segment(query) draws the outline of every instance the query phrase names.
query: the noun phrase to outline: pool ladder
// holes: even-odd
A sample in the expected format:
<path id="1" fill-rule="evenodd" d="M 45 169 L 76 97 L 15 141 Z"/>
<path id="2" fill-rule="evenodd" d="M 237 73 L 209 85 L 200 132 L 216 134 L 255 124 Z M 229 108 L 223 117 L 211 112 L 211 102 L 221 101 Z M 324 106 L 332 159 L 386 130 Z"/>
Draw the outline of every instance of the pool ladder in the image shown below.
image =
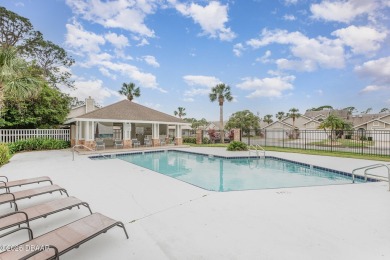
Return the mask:
<path id="1" fill-rule="evenodd" d="M 387 181 L 389 184 L 389 192 L 390 190 L 390 164 L 386 164 L 378 163 L 380 164 L 375 164 L 358 168 L 355 168 L 352 172 L 352 176 L 353 184 L 355 181 L 356 171 L 360 170 L 364 170 L 364 180 L 367 181 L 367 177 L 370 176 L 382 181 Z M 373 173 L 368 173 L 368 171 L 374 169 L 381 168 L 383 167 L 387 168 L 388 177 L 387 178 L 379 175 L 371 174 Z"/>
<path id="2" fill-rule="evenodd" d="M 81 144 L 79 145 L 74 145 L 72 148 L 72 161 L 76 160 L 75 159 L 75 155 L 74 157 L 75 152 L 75 148 L 81 147 L 91 151 L 96 151 L 92 149 L 91 148 Z M 112 159 L 113 157 L 113 155 L 110 156 L 110 157 L 101 153 L 98 153 L 98 155 L 99 155 L 106 159 Z"/>
<path id="3" fill-rule="evenodd" d="M 261 156 L 260 154 L 264 155 L 263 156 L 264 159 L 265 157 L 265 149 L 259 145 L 251 145 L 248 147 L 249 153 L 248 157 L 250 158 L 252 153 L 255 153 L 257 158 L 258 157 L 261 158 Z"/>

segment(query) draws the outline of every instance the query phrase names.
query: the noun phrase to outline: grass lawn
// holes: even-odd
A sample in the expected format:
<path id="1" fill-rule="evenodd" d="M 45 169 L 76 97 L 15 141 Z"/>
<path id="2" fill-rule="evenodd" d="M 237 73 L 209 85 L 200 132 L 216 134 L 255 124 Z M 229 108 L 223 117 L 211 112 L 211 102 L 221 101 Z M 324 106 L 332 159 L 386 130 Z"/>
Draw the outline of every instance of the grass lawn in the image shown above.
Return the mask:
<path id="1" fill-rule="evenodd" d="M 329 151 L 313 150 L 297 149 L 293 148 L 273 147 L 268 147 L 268 146 L 263 148 L 267 151 L 271 151 L 282 152 L 295 153 L 315 155 L 328 156 L 338 157 L 351 158 L 382 161 L 386 161 L 390 162 L 390 157 L 388 156 L 369 155 L 365 155 L 354 153 L 349 152 Z M 186 143 L 184 144 L 189 145 L 195 147 L 226 147 L 229 145 L 227 144 L 203 144 L 199 145 L 190 143 Z"/>
<path id="2" fill-rule="evenodd" d="M 308 143 L 311 145 L 324 146 L 343 147 L 349 148 L 364 147 L 369 147 L 374 145 L 374 141 L 362 141 L 346 139 L 342 139 L 332 140 L 332 141 L 328 139 L 324 140 L 321 140 L 323 141 Z"/>

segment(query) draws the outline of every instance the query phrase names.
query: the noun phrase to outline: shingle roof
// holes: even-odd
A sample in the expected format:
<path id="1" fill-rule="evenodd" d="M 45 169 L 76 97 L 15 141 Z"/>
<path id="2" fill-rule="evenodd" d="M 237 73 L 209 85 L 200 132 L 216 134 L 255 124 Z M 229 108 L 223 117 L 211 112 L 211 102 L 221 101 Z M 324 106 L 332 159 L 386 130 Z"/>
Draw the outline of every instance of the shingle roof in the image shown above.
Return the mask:
<path id="1" fill-rule="evenodd" d="M 159 122 L 176 123 L 187 123 L 181 119 L 158 111 L 127 100 L 123 100 L 118 102 L 102 108 L 93 111 L 82 115 L 77 117 L 79 119 L 93 119 L 100 120 L 98 119 L 115 120 L 143 121 Z"/>

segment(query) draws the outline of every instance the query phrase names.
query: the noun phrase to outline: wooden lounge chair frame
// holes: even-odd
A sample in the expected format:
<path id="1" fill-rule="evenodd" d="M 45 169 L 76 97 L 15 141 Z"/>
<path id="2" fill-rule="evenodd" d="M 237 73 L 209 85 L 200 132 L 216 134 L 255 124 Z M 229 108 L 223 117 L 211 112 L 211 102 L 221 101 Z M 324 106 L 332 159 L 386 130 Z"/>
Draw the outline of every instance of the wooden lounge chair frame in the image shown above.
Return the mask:
<path id="1" fill-rule="evenodd" d="M 116 226 L 120 227 L 123 229 L 127 239 L 129 238 L 125 227 L 123 223 L 107 217 L 99 213 L 94 213 L 92 214 L 68 224 L 30 240 L 18 246 L 17 245 L 18 251 L 8 251 L 0 254 L 0 259 L 10 259 L 10 257 L 20 259 L 25 259 L 41 253 L 45 253 L 44 259 L 59 259 L 59 256 L 75 248 L 103 233 L 105 233 L 110 229 Z M 35 247 L 44 247 L 45 245 L 49 248 L 53 248 L 55 252 L 54 253 L 47 252 L 48 250 L 43 249 L 32 252 L 27 250 L 28 248 Z M 11 234 L 23 229 L 27 229 L 29 233 L 32 233 L 31 229 L 27 227 L 20 227 L 0 236 L 0 238 Z M 80 228 L 82 226 L 87 226 L 86 229 Z M 68 240 L 73 237 L 73 242 Z"/>
<path id="2" fill-rule="evenodd" d="M 19 180 L 9 181 L 7 177 L 5 176 L 0 176 L 0 178 L 3 178 L 7 181 L 1 181 L 0 179 L 0 189 L 3 188 L 5 188 L 7 192 L 10 192 L 10 188 L 13 187 L 25 185 L 44 182 L 50 182 L 52 186 L 53 184 L 53 183 L 51 179 L 49 177 L 45 176 L 27 179 L 23 179 Z"/>
<path id="3" fill-rule="evenodd" d="M 15 210 L 19 210 L 17 206 L 16 201 L 19 200 L 32 197 L 37 196 L 48 193 L 52 193 L 56 191 L 58 191 L 62 194 L 63 191 L 69 198 L 68 192 L 67 194 L 67 190 L 57 185 L 48 185 L 50 186 L 45 186 L 37 188 L 19 191 L 11 193 L 4 193 L 0 194 L 0 205 L 6 203 L 11 203 L 11 208 L 13 203 L 15 206 Z M 8 195 L 8 199 L 6 198 Z"/>
<path id="4" fill-rule="evenodd" d="M 25 223 L 29 228 L 29 222 L 43 217 L 44 218 L 55 213 L 76 207 L 81 208 L 78 206 L 85 206 L 89 211 L 91 215 L 92 213 L 89 204 L 78 199 L 74 197 L 66 197 L 63 198 L 36 205 L 28 208 L 13 212 L 0 216 L 0 230 L 7 229 L 14 226 L 19 226 Z"/>

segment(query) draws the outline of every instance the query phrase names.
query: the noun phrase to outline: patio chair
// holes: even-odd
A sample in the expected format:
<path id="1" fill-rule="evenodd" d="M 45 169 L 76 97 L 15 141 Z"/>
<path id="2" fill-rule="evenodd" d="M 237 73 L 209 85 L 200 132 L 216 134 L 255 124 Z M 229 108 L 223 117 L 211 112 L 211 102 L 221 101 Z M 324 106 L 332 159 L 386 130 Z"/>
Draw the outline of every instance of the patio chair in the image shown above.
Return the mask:
<path id="1" fill-rule="evenodd" d="M 166 145 L 166 140 L 164 139 L 160 139 L 160 146 Z"/>
<path id="2" fill-rule="evenodd" d="M 86 242 L 116 226 L 123 228 L 127 239 L 129 238 L 125 227 L 123 223 L 110 218 L 98 213 L 94 213 L 90 215 L 37 237 L 15 247 L 19 250 L 2 252 L 0 255 L 0 259 L 26 259 L 35 256 L 34 259 L 38 258 L 41 259 L 59 259 L 59 256 L 64 254 L 73 249 L 78 247 Z M 3 237 L 11 234 L 23 229 L 27 229 L 31 238 L 33 237 L 31 229 L 27 227 L 20 227 L 2 235 L 0 237 Z M 30 249 L 36 249 L 35 251 Z"/>
<path id="3" fill-rule="evenodd" d="M 145 147 L 148 146 L 152 146 L 152 143 L 150 139 L 144 139 L 144 143 Z"/>
<path id="4" fill-rule="evenodd" d="M 119 148 L 119 147 L 123 148 L 123 141 L 119 139 L 115 139 L 114 142 L 114 146 L 115 148 Z"/>
<path id="5" fill-rule="evenodd" d="M 48 186 L 44 186 L 42 187 L 25 190 L 15 192 L 11 193 L 4 193 L 0 194 L 0 204 L 9 203 L 14 204 L 15 206 L 15 210 L 19 210 L 18 209 L 16 202 L 18 200 L 29 198 L 40 195 L 50 193 L 54 193 L 52 192 L 58 191 L 62 194 L 63 191 L 69 198 L 68 192 L 67 194 L 67 190 L 57 185 L 50 185 Z"/>
<path id="6" fill-rule="evenodd" d="M 8 188 L 19 186 L 37 183 L 49 181 L 52 185 L 53 183 L 49 177 L 45 176 L 27 179 L 23 179 L 19 180 L 9 181 L 7 177 L 5 176 L 0 176 L 0 177 L 5 179 L 7 181 L 0 181 L 0 189 L 3 188 L 5 188 L 8 193 L 11 190 Z"/>
<path id="7" fill-rule="evenodd" d="M 99 148 L 102 148 L 104 151 L 105 147 L 105 144 L 103 140 L 101 139 L 97 139 L 95 140 L 96 144 L 96 148 L 94 149 L 99 150 Z"/>
<path id="8" fill-rule="evenodd" d="M 137 139 L 132 139 L 132 144 L 134 148 L 137 147 L 141 146 L 140 145 L 140 141 Z"/>
<path id="9" fill-rule="evenodd" d="M 29 228 L 29 222 L 41 218 L 45 218 L 49 215 L 68 209 L 72 209 L 74 207 L 84 206 L 88 208 L 91 215 L 92 213 L 88 203 L 84 202 L 77 198 L 73 197 L 67 197 L 59 199 L 40 204 L 27 208 L 0 216 L 0 230 L 8 229 L 8 228 L 25 223 Z"/>

